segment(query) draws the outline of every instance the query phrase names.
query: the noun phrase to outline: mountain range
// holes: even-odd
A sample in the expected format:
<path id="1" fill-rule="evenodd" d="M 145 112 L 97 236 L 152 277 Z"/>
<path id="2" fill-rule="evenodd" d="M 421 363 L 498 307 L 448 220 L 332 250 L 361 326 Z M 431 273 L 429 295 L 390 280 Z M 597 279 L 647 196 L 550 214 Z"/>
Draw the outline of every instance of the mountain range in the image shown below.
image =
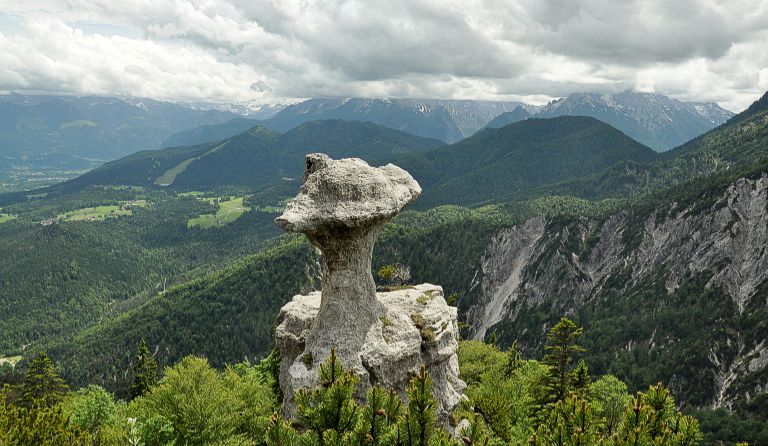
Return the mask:
<path id="1" fill-rule="evenodd" d="M 586 93 L 573 94 L 540 107 L 517 102 L 442 100 L 344 98 L 328 99 L 313 99 L 283 108 L 270 119 L 261 120 L 257 123 L 283 133 L 307 121 L 330 119 L 370 121 L 391 128 L 449 143 L 453 143 L 470 136 L 484 128 L 497 128 L 535 116 L 542 118 L 562 116 L 589 116 L 610 124 L 632 138 L 660 152 L 673 148 L 727 121 L 734 114 L 713 103 L 682 102 L 662 95 L 627 91 L 614 95 Z M 176 143 L 192 144 L 210 142 L 236 134 L 223 132 L 224 127 L 213 126 L 209 128 L 184 131 L 169 138 L 162 146 L 169 147 Z M 240 128 L 233 123 L 233 130 Z"/>
<path id="2" fill-rule="evenodd" d="M 36 170 L 55 169 L 88 169 L 143 149 L 198 144 L 226 139 L 248 128 L 252 118 L 259 124 L 282 133 L 308 121 L 331 119 L 370 121 L 386 127 L 449 143 L 456 142 L 487 126 L 498 127 L 535 115 L 540 118 L 567 115 L 591 116 L 612 125 L 634 139 L 658 151 L 667 150 L 720 124 L 733 115 L 714 104 L 680 102 L 660 95 L 625 92 L 617 95 L 575 94 L 549 104 L 543 108 L 518 102 L 416 99 L 377 99 L 353 98 L 312 99 L 292 105 L 269 105 L 246 102 L 228 105 L 198 103 L 178 104 L 133 97 L 117 98 L 19 95 L 13 94 L 0 96 L 0 171 L 16 168 Z"/>
<path id="3" fill-rule="evenodd" d="M 535 110 L 536 107 L 517 102 L 442 100 L 346 98 L 331 98 L 327 99 L 313 99 L 286 107 L 272 118 L 260 124 L 281 132 L 293 128 L 302 123 L 315 120 L 330 119 L 355 120 L 370 121 L 388 127 L 424 137 L 432 138 L 451 143 L 470 135 L 501 113 L 521 106 Z"/>
<path id="4" fill-rule="evenodd" d="M 551 102 L 539 111 L 537 117 L 550 117 L 566 115 L 591 116 L 610 124 L 638 141 L 658 151 L 665 151 L 677 146 L 725 122 L 732 117 L 733 113 L 713 103 L 682 102 L 659 94 L 643 93 L 627 91 L 614 95 L 591 93 L 572 94 L 565 98 Z"/>
<path id="5" fill-rule="evenodd" d="M 26 348 L 45 348 L 57 359 L 70 383 L 96 383 L 125 392 L 134 346 L 144 336 L 163 365 L 189 354 L 204 354 L 215 366 L 263 356 L 272 346 L 272 325 L 279 307 L 297 293 L 317 288 L 321 272 L 317 255 L 301 238 L 279 235 L 272 221 L 285 199 L 296 194 L 305 152 L 324 151 L 334 157 L 357 156 L 376 163 L 394 162 L 414 174 L 425 191 L 413 208 L 384 228 L 374 255 L 374 268 L 398 262 L 410 265 L 414 281 L 440 283 L 448 296 L 456 292 L 464 335 L 509 346 L 514 342 L 529 355 L 540 353 L 546 330 L 565 313 L 587 328 L 583 343 L 593 372 L 616 374 L 636 390 L 661 380 L 670 386 L 685 406 L 732 409 L 746 416 L 768 419 L 766 321 L 768 181 L 768 93 L 744 112 L 666 153 L 658 153 L 606 123 L 592 117 L 532 117 L 497 128 L 487 128 L 451 145 L 370 123 L 341 120 L 309 121 L 282 133 L 259 124 L 218 141 L 135 153 L 56 187 L 3 197 L 3 214 L 14 216 L 0 224 L 0 249 L 11 253 L 0 266 L 1 297 L 0 344 L 3 354 L 28 354 Z M 241 218 L 205 229 L 188 224 L 191 220 L 217 211 L 219 203 L 238 196 L 246 210 Z M 102 220 L 66 221 L 74 210 L 123 205 L 132 213 Z"/>
<path id="6" fill-rule="evenodd" d="M 415 281 L 436 281 L 459 296 L 459 311 L 466 323 L 466 335 L 478 338 L 493 338 L 505 346 L 514 341 L 529 354 L 542 347 L 546 327 L 565 313 L 588 328 L 584 343 L 596 373 L 615 373 L 636 389 L 657 381 L 667 382 L 686 405 L 726 409 L 765 418 L 768 398 L 762 384 L 768 374 L 768 349 L 762 341 L 768 333 L 765 293 L 768 269 L 762 267 L 768 244 L 764 221 L 768 218 L 768 146 L 765 139 L 768 110 L 759 105 L 670 155 L 655 155 L 637 142 L 633 150 L 652 161 L 632 161 L 639 165 L 675 166 L 678 159 L 697 153 L 732 160 L 728 167 L 686 177 L 672 188 L 651 182 L 646 194 L 629 202 L 588 201 L 570 197 L 542 196 L 511 207 L 490 206 L 473 210 L 449 206 L 407 213 L 384 231 L 375 254 L 375 265 L 400 261 L 411 265 Z M 219 273 L 182 285 L 111 321 L 80 334 L 76 342 L 58 346 L 57 355 L 89 361 L 68 370 L 73 378 L 108 384 L 115 377 L 98 364 L 129 364 L 126 350 L 140 333 L 161 349 L 163 360 L 171 361 L 190 351 L 207 355 L 217 365 L 229 361 L 226 350 L 212 339 L 227 335 L 225 329 L 210 329 L 209 314 L 235 322 L 243 336 L 226 343 L 233 351 L 262 354 L 271 343 L 269 322 L 290 295 L 317 284 L 319 268 L 308 244 L 289 237 L 271 249 L 252 256 Z M 553 120 L 533 119 L 505 127 L 507 132 L 554 123 L 583 124 L 596 128 L 606 125 L 587 118 L 561 118 Z M 736 159 L 727 154 L 731 147 L 754 147 L 750 154 Z M 475 137 L 484 138 L 497 132 L 489 129 Z M 272 278 L 289 287 L 272 288 Z M 164 326 L 180 327 L 171 335 Z M 711 141 L 729 141 L 718 146 Z"/>
<path id="7" fill-rule="evenodd" d="M 38 168 L 61 166 L 76 168 L 92 168 L 106 161 L 119 158 L 142 149 L 157 148 L 170 134 L 202 125 L 226 122 L 236 117 L 233 113 L 211 110 L 197 110 L 171 103 L 138 98 L 128 100 L 104 97 L 91 97 L 45 96 L 10 94 L 0 96 L 0 167 L 19 166 L 32 166 Z"/>
<path id="8" fill-rule="evenodd" d="M 319 151 L 334 157 L 358 156 L 375 164 L 393 162 L 407 169 L 424 187 L 424 194 L 416 205 L 421 209 L 443 204 L 471 205 L 518 193 L 523 194 L 542 185 L 560 182 L 596 173 L 621 161 L 646 162 L 657 158 L 655 152 L 595 118 L 563 116 L 549 119 L 530 119 L 498 129 L 486 129 L 456 144 L 444 146 L 440 141 L 423 138 L 368 122 L 335 120 L 311 121 L 282 134 L 261 126 L 255 126 L 233 137 L 213 143 L 140 152 L 106 164 L 78 178 L 49 188 L 44 192 L 73 191 L 96 185 L 168 187 L 178 190 L 210 190 L 217 187 L 234 185 L 255 188 L 283 185 L 300 177 L 303 156 L 309 152 Z M 16 197 L 25 197 L 27 193 L 18 193 Z M 14 196 L 6 195 L 0 203 Z"/>

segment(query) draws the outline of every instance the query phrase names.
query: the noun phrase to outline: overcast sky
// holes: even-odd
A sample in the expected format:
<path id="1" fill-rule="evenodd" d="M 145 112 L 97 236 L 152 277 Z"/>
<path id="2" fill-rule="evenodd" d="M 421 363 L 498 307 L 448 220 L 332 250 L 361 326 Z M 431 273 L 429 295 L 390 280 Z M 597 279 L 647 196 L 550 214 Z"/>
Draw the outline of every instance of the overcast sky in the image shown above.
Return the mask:
<path id="1" fill-rule="evenodd" d="M 288 98 L 333 96 L 445 98 L 517 100 L 538 103 L 579 91 L 619 92 L 628 89 L 666 94 L 680 100 L 713 101 L 738 113 L 768 89 L 768 0 L 548 0 L 373 0 L 367 1 L 253 0 L 0 0 L 0 91 L 146 96 L 163 99 L 229 102 L 251 99 L 270 103 Z"/>

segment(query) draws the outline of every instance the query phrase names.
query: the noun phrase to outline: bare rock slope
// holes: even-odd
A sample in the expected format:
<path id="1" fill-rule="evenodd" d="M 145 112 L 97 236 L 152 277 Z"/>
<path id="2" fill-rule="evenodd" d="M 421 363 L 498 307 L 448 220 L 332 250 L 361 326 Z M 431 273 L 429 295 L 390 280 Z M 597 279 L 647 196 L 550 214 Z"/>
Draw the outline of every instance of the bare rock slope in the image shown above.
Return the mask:
<path id="1" fill-rule="evenodd" d="M 674 202 L 640 210 L 624 211 L 599 219 L 581 217 L 548 219 L 539 217 L 496 233 L 480 262 L 478 297 L 466 314 L 473 338 L 482 338 L 494 332 L 505 342 L 516 340 L 532 354 L 540 349 L 547 321 L 566 313 L 586 325 L 590 362 L 601 372 L 617 373 L 635 385 L 645 386 L 660 378 L 695 406 L 757 409 L 768 400 L 768 347 L 764 341 L 768 332 L 768 174 L 739 179 L 721 189 L 713 190 L 685 203 Z"/>

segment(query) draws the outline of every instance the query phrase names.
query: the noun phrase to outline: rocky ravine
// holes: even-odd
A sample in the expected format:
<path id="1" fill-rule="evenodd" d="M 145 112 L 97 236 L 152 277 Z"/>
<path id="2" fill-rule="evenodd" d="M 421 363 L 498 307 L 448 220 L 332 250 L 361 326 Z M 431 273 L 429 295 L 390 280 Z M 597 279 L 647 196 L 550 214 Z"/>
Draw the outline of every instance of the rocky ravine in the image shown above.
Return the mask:
<path id="1" fill-rule="evenodd" d="M 596 355 L 633 362 L 656 372 L 630 381 L 637 386 L 652 384 L 643 381 L 656 378 L 668 383 L 693 405 L 731 408 L 764 405 L 768 387 L 768 345 L 764 342 L 768 327 L 768 175 L 753 179 L 740 179 L 715 196 L 702 197 L 688 205 L 673 203 L 642 212 L 622 212 L 601 220 L 583 218 L 547 220 L 539 217 L 495 234 L 481 261 L 480 299 L 466 314 L 473 339 L 495 332 L 506 342 L 516 340 L 532 353 L 540 348 L 547 322 L 540 319 L 543 313 L 547 321 L 566 313 L 587 326 L 588 345 L 600 347 Z M 630 373 L 599 362 L 597 366 L 620 375 Z"/>

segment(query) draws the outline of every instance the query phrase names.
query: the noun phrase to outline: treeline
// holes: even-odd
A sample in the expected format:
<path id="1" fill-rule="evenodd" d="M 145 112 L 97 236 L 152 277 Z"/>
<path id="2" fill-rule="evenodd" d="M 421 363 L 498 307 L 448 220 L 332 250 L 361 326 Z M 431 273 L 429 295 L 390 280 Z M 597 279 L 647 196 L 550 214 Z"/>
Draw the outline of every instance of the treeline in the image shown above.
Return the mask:
<path id="1" fill-rule="evenodd" d="M 99 386 L 91 385 L 74 392 L 68 390 L 45 354 L 38 355 L 19 382 L 5 385 L 0 396 L 0 445 L 191 445 L 289 446 L 294 445 L 567 445 L 698 445 L 703 437 L 697 420 L 678 411 L 669 390 L 659 384 L 630 396 L 624 383 L 612 376 L 591 377 L 586 362 L 577 360 L 583 349 L 578 343 L 583 330 L 567 319 L 563 319 L 549 331 L 543 360 L 524 359 L 514 347 L 502 353 L 491 345 L 473 341 L 460 343 L 459 359 L 462 379 L 467 382 L 466 398 L 446 420 L 437 420 L 429 373 L 424 369 L 412 379 L 404 400 L 393 391 L 376 386 L 369 390 L 365 401 L 355 401 L 356 377 L 342 368 L 333 353 L 319 369 L 319 387 L 296 393 L 296 418 L 290 422 L 279 416 L 280 396 L 275 387 L 279 359 L 274 352 L 256 365 L 245 362 L 216 371 L 205 358 L 189 356 L 165 370 L 160 381 L 155 377 L 156 365 L 143 341 L 137 352 L 129 401 L 119 400 Z"/>

